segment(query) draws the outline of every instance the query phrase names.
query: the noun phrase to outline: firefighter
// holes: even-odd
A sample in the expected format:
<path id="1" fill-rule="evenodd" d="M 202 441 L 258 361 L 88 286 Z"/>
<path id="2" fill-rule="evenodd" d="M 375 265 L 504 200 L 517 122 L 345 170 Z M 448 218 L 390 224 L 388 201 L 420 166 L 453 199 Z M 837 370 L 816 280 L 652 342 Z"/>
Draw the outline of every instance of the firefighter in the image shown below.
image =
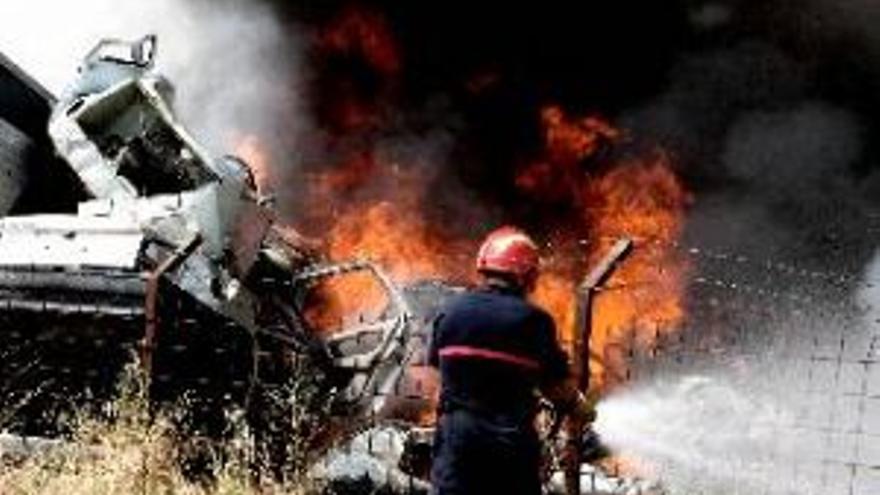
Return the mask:
<path id="1" fill-rule="evenodd" d="M 428 354 L 429 363 L 440 370 L 441 390 L 431 478 L 434 495 L 518 494 L 539 495 L 541 491 L 540 471 L 541 449 L 535 425 L 539 393 L 555 405 L 557 412 L 566 415 L 583 431 L 596 417 L 593 407 L 574 386 L 566 356 L 558 343 L 554 322 L 547 313 L 525 300 L 535 286 L 539 270 L 538 247 L 526 234 L 516 228 L 502 227 L 488 235 L 479 251 L 476 264 L 481 280 L 479 287 L 454 298 L 438 313 Z"/>

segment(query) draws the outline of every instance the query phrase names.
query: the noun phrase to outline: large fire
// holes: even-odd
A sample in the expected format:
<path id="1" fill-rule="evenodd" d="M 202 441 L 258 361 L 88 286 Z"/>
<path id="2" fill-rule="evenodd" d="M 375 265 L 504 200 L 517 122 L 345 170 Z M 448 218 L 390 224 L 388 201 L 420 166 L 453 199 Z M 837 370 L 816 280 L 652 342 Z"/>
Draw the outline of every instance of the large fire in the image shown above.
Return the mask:
<path id="1" fill-rule="evenodd" d="M 370 194 L 364 199 L 347 199 L 338 204 L 326 233 L 326 253 L 333 260 L 368 259 L 379 264 L 398 282 L 404 284 L 430 279 L 461 280 L 468 275 L 466 270 L 462 270 L 462 256 L 471 250 L 468 241 L 450 237 L 441 226 L 430 225 L 421 214 L 426 184 L 417 173 L 381 164 L 370 171 L 378 175 L 382 184 L 381 195 Z M 324 325 L 327 320 L 339 320 L 339 315 L 368 309 L 375 314 L 386 300 L 377 286 L 370 284 L 368 277 L 338 279 L 335 286 L 324 292 L 334 294 L 331 304 L 317 307 L 309 316 Z M 330 173 L 330 181 L 348 183 L 358 181 L 363 167 L 354 162 Z M 323 191 L 328 176 L 316 176 L 316 186 Z M 324 196 L 326 201 L 332 196 Z"/>
<path id="2" fill-rule="evenodd" d="M 681 233 L 689 196 L 674 173 L 670 157 L 661 151 L 618 153 L 604 153 L 625 148 L 624 133 L 599 116 L 577 117 L 552 104 L 537 114 L 542 129 L 543 149 L 534 156 L 525 158 L 509 185 L 529 204 L 564 205 L 567 214 L 539 219 L 539 224 L 524 224 L 547 246 L 545 267 L 533 299 L 553 315 L 563 341 L 570 342 L 575 334 L 575 287 L 617 238 L 626 236 L 635 240 L 635 250 L 595 300 L 591 345 L 593 383 L 612 386 L 623 370 L 614 353 L 619 343 L 632 342 L 645 347 L 652 345 L 658 335 L 675 330 L 684 318 L 684 279 L 688 266 L 673 247 Z M 459 284 L 473 281 L 472 258 L 483 231 L 464 235 L 431 220 L 431 182 L 425 173 L 429 168 L 385 158 L 374 138 L 377 128 L 387 125 L 387 112 L 373 107 L 388 102 L 364 102 L 361 95 L 332 94 L 336 107 L 350 110 L 332 112 L 323 118 L 342 120 L 328 126 L 333 135 L 328 144 L 345 143 L 329 164 L 305 172 L 304 230 L 323 236 L 326 254 L 333 259 L 368 258 L 378 263 L 403 285 L 423 279 L 439 279 Z M 318 35 L 317 50 L 359 55 L 384 79 L 399 73 L 402 61 L 384 20 L 373 14 L 350 9 Z M 332 291 L 341 296 L 331 297 L 312 317 L 321 322 L 339 319 L 339 315 L 357 309 L 351 304 L 380 303 L 381 298 L 356 278 L 338 282 Z M 352 125 L 347 116 L 366 112 L 370 126 Z M 258 148 L 246 140 L 243 150 L 259 158 Z"/>
<path id="3" fill-rule="evenodd" d="M 621 164 L 603 175 L 584 181 L 586 202 L 582 220 L 589 226 L 589 242 L 577 244 L 552 258 L 558 260 L 540 280 L 534 299 L 554 316 L 563 339 L 571 343 L 580 329 L 575 328 L 575 296 L 576 285 L 586 270 L 611 248 L 614 241 L 624 236 L 635 241 L 635 252 L 620 266 L 606 286 L 594 299 L 594 312 L 590 345 L 593 382 L 598 386 L 610 385 L 624 378 L 625 366 L 620 352 L 632 345 L 644 349 L 654 344 L 658 336 L 676 330 L 684 317 L 684 277 L 687 271 L 687 263 L 677 255 L 673 246 L 680 234 L 687 195 L 671 170 L 666 157 L 660 154 L 653 157 Z"/>
<path id="4" fill-rule="evenodd" d="M 378 264 L 398 282 L 404 284 L 433 279 L 441 279 L 462 283 L 472 275 L 468 269 L 470 254 L 476 246 L 469 240 L 455 237 L 441 225 L 432 224 L 423 214 L 429 186 L 420 168 L 382 161 L 372 154 L 357 155 L 326 171 L 308 175 L 307 204 L 313 205 L 320 214 L 310 216 L 311 231 L 323 231 L 326 256 L 334 260 L 368 259 Z M 374 312 L 386 301 L 378 287 L 370 283 L 368 277 L 351 277 L 338 280 L 323 293 L 333 295 L 309 315 L 323 328 L 327 322 L 340 321 L 340 315 L 368 309 Z"/>
<path id="5" fill-rule="evenodd" d="M 668 155 L 658 150 L 644 156 L 628 157 L 597 170 L 592 170 L 590 161 L 606 146 L 613 146 L 623 134 L 599 117 L 570 118 L 558 106 L 549 106 L 543 110 L 544 154 L 523 168 L 517 178 L 517 185 L 536 201 L 563 201 L 575 210 L 567 227 L 571 230 L 561 239 L 583 236 L 575 242 L 563 242 L 551 257 L 547 272 L 540 280 L 534 299 L 554 316 L 563 339 L 571 343 L 581 329 L 575 328 L 576 286 L 587 270 L 605 254 L 616 240 L 627 236 L 636 244 L 635 253 L 623 263 L 604 290 L 594 299 L 594 314 L 590 344 L 593 381 L 598 387 L 618 381 L 625 372 L 617 350 L 632 343 L 644 347 L 651 346 L 659 335 L 677 329 L 683 318 L 684 277 L 688 265 L 675 254 L 674 245 L 681 233 L 685 210 L 689 197 L 674 173 Z"/>
<path id="6" fill-rule="evenodd" d="M 541 120 L 544 142 L 544 152 L 542 157 L 532 162 L 517 174 L 516 182 L 518 187 L 529 193 L 559 200 L 576 201 L 583 186 L 583 175 L 582 162 L 596 155 L 603 147 L 620 139 L 621 133 L 600 117 L 592 116 L 575 119 L 568 118 L 560 107 L 551 104 L 541 111 Z"/>
<path id="7" fill-rule="evenodd" d="M 564 341 L 572 342 L 575 329 L 575 288 L 585 273 L 619 237 L 631 237 L 637 245 L 634 253 L 622 266 L 596 300 L 591 344 L 595 384 L 607 384 L 622 371 L 616 360 L 615 347 L 632 341 L 641 346 L 651 346 L 658 335 L 675 330 L 684 316 L 683 302 L 686 265 L 673 247 L 681 232 L 688 196 L 672 170 L 668 155 L 660 152 L 614 164 L 601 173 L 576 172 L 572 164 L 557 157 L 581 161 L 589 155 L 549 152 L 538 167 L 526 167 L 524 173 L 553 186 L 555 192 L 566 194 L 580 211 L 564 226 L 557 246 L 547 249 L 544 275 L 540 279 L 533 299 L 553 315 Z M 367 257 L 379 263 L 403 284 L 427 278 L 467 282 L 478 239 L 455 239 L 443 225 L 430 224 L 425 218 L 427 184 L 416 171 L 388 164 L 364 165 L 358 160 L 315 177 L 315 187 L 325 205 L 340 202 L 326 234 L 328 256 L 338 260 Z M 384 183 L 364 199 L 340 198 L 328 184 L 354 184 L 364 180 L 365 171 L 378 175 L 369 180 Z M 354 281 L 346 288 L 338 288 L 339 292 L 357 295 L 354 299 L 362 303 L 366 296 L 363 286 Z M 566 175 L 564 179 L 534 177 L 538 170 Z M 340 303 L 330 307 L 333 312 L 347 309 Z M 527 188 L 528 194 L 542 194 L 548 191 Z M 611 127 L 584 127 L 583 133 Z M 580 143 L 589 143 L 590 139 L 574 139 Z M 577 242 L 580 235 L 586 236 L 586 242 Z M 571 229 L 567 240 L 565 226 Z"/>
<path id="8" fill-rule="evenodd" d="M 381 152 L 375 138 L 376 127 L 386 125 L 387 117 L 388 95 L 402 66 L 402 56 L 387 20 L 378 12 L 362 7 L 348 7 L 335 16 L 317 33 L 315 47 L 319 59 L 350 57 L 360 59 L 373 73 L 379 84 L 370 84 L 373 91 L 368 94 L 354 89 L 364 73 L 337 74 L 330 101 L 334 111 L 324 115 L 329 128 L 334 130 L 327 147 L 337 148 L 334 162 L 321 166 L 318 171 L 307 174 L 306 208 L 324 213 L 307 217 L 309 230 L 322 232 L 326 240 L 328 255 L 333 259 L 369 258 L 380 264 L 397 280 L 404 283 L 426 278 L 448 277 L 456 271 L 455 255 L 461 241 L 450 237 L 440 226 L 430 225 L 423 215 L 428 183 L 418 164 L 397 162 Z M 353 120 L 370 125 L 354 125 L 351 116 L 365 114 Z"/>

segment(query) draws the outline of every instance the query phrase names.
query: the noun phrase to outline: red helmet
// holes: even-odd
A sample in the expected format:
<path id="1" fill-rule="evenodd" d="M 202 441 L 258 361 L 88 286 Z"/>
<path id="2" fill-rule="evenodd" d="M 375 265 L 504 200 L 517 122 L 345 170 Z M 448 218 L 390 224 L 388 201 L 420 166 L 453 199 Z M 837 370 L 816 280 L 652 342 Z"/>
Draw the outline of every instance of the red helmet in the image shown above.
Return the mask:
<path id="1" fill-rule="evenodd" d="M 489 272 L 512 276 L 522 287 L 529 288 L 534 282 L 538 273 L 539 261 L 538 248 L 535 242 L 524 232 L 514 227 L 504 226 L 490 233 L 486 238 L 480 248 L 477 258 L 476 267 L 479 272 L 484 273 Z"/>

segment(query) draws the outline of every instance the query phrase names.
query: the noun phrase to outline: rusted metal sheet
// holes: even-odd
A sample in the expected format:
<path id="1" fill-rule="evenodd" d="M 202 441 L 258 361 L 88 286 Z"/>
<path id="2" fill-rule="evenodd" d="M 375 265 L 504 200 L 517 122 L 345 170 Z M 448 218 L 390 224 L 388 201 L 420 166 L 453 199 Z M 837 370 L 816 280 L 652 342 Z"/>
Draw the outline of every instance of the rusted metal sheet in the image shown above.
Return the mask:
<path id="1" fill-rule="evenodd" d="M 151 376 L 152 366 L 152 357 L 155 346 L 156 337 L 159 330 L 159 322 L 158 301 L 160 285 L 163 276 L 179 267 L 184 261 L 189 256 L 197 249 L 201 242 L 201 236 L 195 235 L 191 241 L 172 254 L 147 276 L 144 309 L 145 307 L 145 333 L 141 348 L 141 364 L 144 368 L 147 376 Z"/>

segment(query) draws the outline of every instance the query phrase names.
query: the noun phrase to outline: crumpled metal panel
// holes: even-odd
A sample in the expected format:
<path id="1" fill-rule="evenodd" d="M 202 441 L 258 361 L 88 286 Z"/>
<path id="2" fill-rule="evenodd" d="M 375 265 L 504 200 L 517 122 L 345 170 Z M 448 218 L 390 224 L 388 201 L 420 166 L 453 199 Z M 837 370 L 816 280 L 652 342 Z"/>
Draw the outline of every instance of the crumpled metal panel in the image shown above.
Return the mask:
<path id="1" fill-rule="evenodd" d="M 70 215 L 36 215 L 23 217 L 11 217 L 0 219 L 0 259 L 5 267 L 21 266 L 26 267 L 44 266 L 49 267 L 93 267 L 127 269 L 135 269 L 138 254 L 144 235 L 137 225 L 114 218 L 87 218 Z"/>
<path id="2" fill-rule="evenodd" d="M 117 168 L 105 162 L 101 152 L 75 120 L 63 115 L 50 120 L 48 131 L 53 140 L 56 150 L 66 161 L 82 181 L 90 193 L 97 197 L 108 198 L 133 198 L 137 196 L 137 192 L 132 184 L 117 174 Z"/>
<path id="3" fill-rule="evenodd" d="M 5 215 L 14 205 L 25 186 L 27 175 L 25 159 L 30 147 L 30 140 L 0 117 L 0 215 Z"/>

